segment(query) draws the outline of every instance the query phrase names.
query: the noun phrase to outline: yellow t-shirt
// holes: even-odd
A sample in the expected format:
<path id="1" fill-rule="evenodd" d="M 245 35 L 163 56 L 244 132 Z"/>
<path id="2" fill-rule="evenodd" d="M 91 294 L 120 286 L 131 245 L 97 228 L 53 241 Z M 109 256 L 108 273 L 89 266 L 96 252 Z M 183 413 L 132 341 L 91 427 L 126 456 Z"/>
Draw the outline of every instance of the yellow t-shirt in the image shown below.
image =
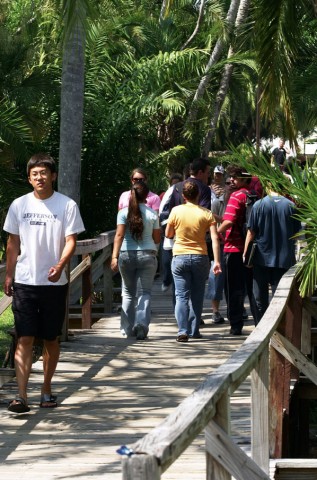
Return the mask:
<path id="1" fill-rule="evenodd" d="M 203 207 L 191 203 L 187 203 L 175 207 L 172 209 L 168 219 L 168 224 L 174 227 L 175 233 L 175 241 L 173 249 L 173 255 L 196 254 L 207 255 L 206 234 L 212 224 L 217 223 L 211 211 Z"/>

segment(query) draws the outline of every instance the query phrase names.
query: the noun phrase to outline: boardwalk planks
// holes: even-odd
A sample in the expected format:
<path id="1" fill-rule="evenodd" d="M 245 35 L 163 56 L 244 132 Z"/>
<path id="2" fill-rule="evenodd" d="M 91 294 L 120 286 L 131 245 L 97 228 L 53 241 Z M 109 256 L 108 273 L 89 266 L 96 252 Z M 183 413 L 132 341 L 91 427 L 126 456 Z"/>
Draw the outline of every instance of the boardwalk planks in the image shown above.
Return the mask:
<path id="1" fill-rule="evenodd" d="M 177 330 L 173 315 L 171 294 L 161 294 L 160 283 L 156 282 L 153 294 L 153 320 L 148 341 L 142 342 L 120 336 L 118 314 L 100 320 L 89 330 L 71 332 L 68 343 L 63 341 L 61 357 L 53 383 L 54 391 L 58 396 L 58 409 L 47 410 L 38 408 L 42 378 L 42 366 L 40 361 L 34 364 L 30 381 L 29 400 L 31 410 L 30 414 L 14 415 L 7 411 L 6 404 L 16 393 L 15 382 L 7 383 L 0 391 L 0 479 L 7 480 L 19 478 L 25 480 L 81 479 L 86 480 L 122 480 L 121 458 L 115 451 L 121 445 L 131 445 L 161 423 L 174 408 L 195 389 L 208 373 L 213 371 L 226 360 L 241 344 L 246 337 L 230 337 L 228 323 L 221 326 L 211 325 L 211 313 L 209 301 L 205 303 L 204 316 L 206 326 L 202 328 L 203 338 L 180 345 L 175 341 Z M 206 474 L 205 438 L 202 433 L 179 459 L 162 475 L 162 480 L 201 480 Z M 231 416 L 233 420 L 233 436 L 238 443 L 248 449 L 250 442 L 249 418 L 250 414 L 250 392 L 247 381 L 236 393 L 231 402 Z M 253 328 L 251 320 L 246 323 L 245 332 L 250 333 Z"/>

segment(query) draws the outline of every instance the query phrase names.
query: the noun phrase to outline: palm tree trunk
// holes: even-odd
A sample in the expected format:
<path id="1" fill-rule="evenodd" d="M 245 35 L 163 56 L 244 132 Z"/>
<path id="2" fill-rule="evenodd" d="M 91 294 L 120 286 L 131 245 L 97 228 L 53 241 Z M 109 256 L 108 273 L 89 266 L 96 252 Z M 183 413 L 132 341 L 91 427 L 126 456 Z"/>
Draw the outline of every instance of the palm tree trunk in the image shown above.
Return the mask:
<path id="1" fill-rule="evenodd" d="M 208 158 L 209 153 L 211 145 L 215 132 L 218 122 L 221 110 L 228 91 L 230 82 L 232 75 L 234 69 L 233 64 L 226 64 L 223 72 L 221 80 L 219 89 L 217 93 L 215 102 L 212 110 L 210 124 L 209 128 L 205 137 L 204 145 L 202 151 L 202 157 Z M 250 0 L 241 0 L 239 7 L 235 24 L 235 29 L 237 33 L 245 21 L 248 15 Z M 230 46 L 228 53 L 228 59 L 233 56 L 234 50 L 233 46 Z"/>
<path id="2" fill-rule="evenodd" d="M 196 120 L 198 111 L 199 101 L 204 94 L 207 88 L 210 81 L 211 75 L 209 72 L 211 68 L 219 59 L 222 54 L 224 48 L 226 43 L 223 38 L 219 38 L 217 41 L 212 53 L 206 66 L 204 75 L 201 79 L 195 94 L 191 105 L 186 123 L 187 126 L 191 124 Z M 231 0 L 230 6 L 226 18 L 226 24 L 228 27 L 229 33 L 232 31 L 236 18 L 240 0 Z"/>
<path id="3" fill-rule="evenodd" d="M 84 29 L 81 22 L 72 22 L 71 29 L 65 40 L 63 55 L 62 81 L 61 90 L 61 110 L 60 133 L 59 168 L 58 186 L 60 192 L 72 198 L 79 204 L 80 200 L 81 149 L 82 145 L 83 118 L 84 96 L 84 61 L 85 39 Z"/>
<path id="4" fill-rule="evenodd" d="M 204 14 L 205 0 L 201 0 L 199 8 L 199 13 L 198 18 L 195 29 L 194 30 L 190 37 L 189 37 L 181 48 L 181 50 L 184 50 L 194 38 L 197 34 L 199 30 L 202 23 Z"/>
<path id="5" fill-rule="evenodd" d="M 160 14 L 159 21 L 160 25 L 165 19 L 168 14 L 169 11 L 172 4 L 173 0 L 163 0 L 161 9 Z"/>

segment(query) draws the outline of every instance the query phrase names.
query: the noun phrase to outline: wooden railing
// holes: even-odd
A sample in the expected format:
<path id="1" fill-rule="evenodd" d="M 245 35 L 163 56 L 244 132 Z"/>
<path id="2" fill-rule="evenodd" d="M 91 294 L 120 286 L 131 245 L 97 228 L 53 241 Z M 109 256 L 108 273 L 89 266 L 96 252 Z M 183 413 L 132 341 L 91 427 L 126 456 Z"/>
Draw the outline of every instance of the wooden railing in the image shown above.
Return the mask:
<path id="1" fill-rule="evenodd" d="M 269 457 L 280 458 L 285 450 L 285 427 L 283 423 L 285 416 L 289 411 L 290 391 L 290 383 L 298 377 L 298 369 L 317 384 L 317 368 L 304 354 L 310 353 L 310 315 L 316 312 L 316 307 L 308 300 L 302 301 L 299 296 L 292 268 L 281 280 L 275 295 L 261 321 L 239 349 L 222 365 L 205 379 L 194 392 L 181 403 L 162 423 L 133 445 L 129 446 L 134 453 L 122 459 L 122 479 L 127 480 L 159 480 L 163 472 L 176 460 L 204 429 L 205 432 L 206 468 L 206 479 L 211 480 L 230 480 L 232 475 L 237 480 L 269 479 Z M 230 396 L 249 375 L 251 376 L 251 458 L 230 438 Z M 292 363 L 296 369 L 289 367 Z"/>
<path id="2" fill-rule="evenodd" d="M 73 304 L 81 299 L 81 328 L 91 328 L 92 322 L 92 307 L 93 285 L 101 278 L 103 278 L 103 312 L 107 313 L 111 312 L 112 306 L 113 291 L 112 272 L 110 268 L 112 248 L 115 232 L 115 230 L 100 234 L 97 238 L 77 241 L 76 248 L 73 259 L 75 264 L 80 256 L 80 263 L 74 267 L 70 273 L 70 287 L 69 304 Z M 12 304 L 12 297 L 4 296 L 0 301 L 0 315 Z M 63 339 L 66 339 L 69 322 L 69 314 L 67 314 L 64 328 Z M 5 272 L 5 265 L 0 265 L 0 280 L 3 284 Z"/>

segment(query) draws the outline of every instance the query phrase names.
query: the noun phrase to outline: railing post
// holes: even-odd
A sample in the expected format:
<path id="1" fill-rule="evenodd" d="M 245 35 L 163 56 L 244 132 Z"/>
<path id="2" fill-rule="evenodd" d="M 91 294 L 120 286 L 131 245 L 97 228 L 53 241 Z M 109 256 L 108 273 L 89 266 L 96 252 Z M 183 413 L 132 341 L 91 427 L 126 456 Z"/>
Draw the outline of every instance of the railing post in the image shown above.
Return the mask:
<path id="1" fill-rule="evenodd" d="M 106 259 L 103 265 L 103 287 L 104 309 L 104 313 L 112 313 L 113 295 L 113 283 L 112 279 L 111 260 L 111 256 L 112 250 L 111 246 L 107 246 L 107 251 L 109 254 Z"/>
<path id="2" fill-rule="evenodd" d="M 269 379 L 269 347 L 267 347 L 260 356 L 258 363 L 251 374 L 251 436 L 252 458 L 261 469 L 268 474 L 269 472 L 269 405 L 268 401 Z"/>
<path id="3" fill-rule="evenodd" d="M 226 393 L 218 400 L 216 413 L 213 419 L 227 434 L 230 430 L 230 398 L 227 390 Z M 231 476 L 225 468 L 219 463 L 209 454 L 207 448 L 206 453 L 206 470 L 207 468 L 206 477 L 207 480 L 231 480 Z M 206 442 L 208 442 L 208 438 L 209 437 L 205 436 Z M 208 424 L 206 428 L 208 430 Z"/>
<path id="4" fill-rule="evenodd" d="M 91 329 L 91 323 L 92 297 L 91 299 L 92 293 L 92 281 L 91 266 L 83 272 L 82 279 L 82 329 Z M 90 266 L 91 264 L 91 255 L 83 255 L 83 259 L 89 256 L 90 258 Z"/>
<path id="5" fill-rule="evenodd" d="M 122 480 L 161 480 L 161 469 L 155 456 L 142 454 L 137 454 L 130 457 L 122 457 Z"/>
<path id="6" fill-rule="evenodd" d="M 302 322 L 301 343 L 301 352 L 305 355 L 310 355 L 312 350 L 311 326 L 311 314 L 304 308 L 302 308 Z"/>
<path id="7" fill-rule="evenodd" d="M 289 419 L 290 389 L 291 379 L 297 379 L 299 375 L 298 370 L 294 367 L 279 353 L 275 349 L 271 347 L 270 352 L 270 418 L 270 457 L 275 458 L 289 457 Z M 295 347 L 300 348 L 301 336 L 302 302 L 296 285 L 293 285 L 288 302 L 286 306 L 285 316 L 277 331 L 291 341 Z"/>

